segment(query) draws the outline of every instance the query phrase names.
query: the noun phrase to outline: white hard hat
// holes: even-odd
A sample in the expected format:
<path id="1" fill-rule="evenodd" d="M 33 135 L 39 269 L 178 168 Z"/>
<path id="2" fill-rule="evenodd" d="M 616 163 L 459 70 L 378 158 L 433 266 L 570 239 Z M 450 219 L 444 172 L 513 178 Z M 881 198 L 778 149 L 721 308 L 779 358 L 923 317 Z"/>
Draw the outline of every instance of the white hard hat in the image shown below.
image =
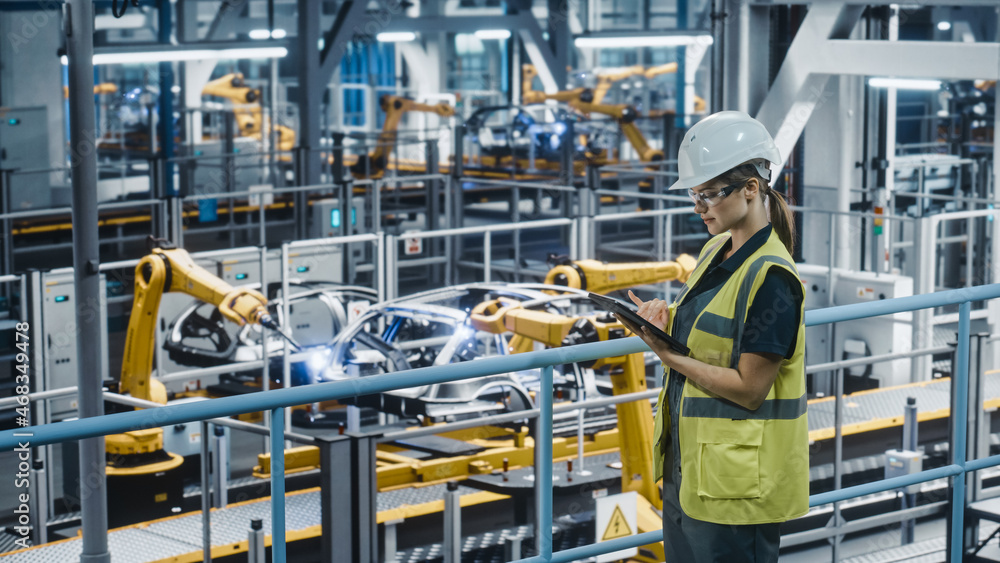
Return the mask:
<path id="1" fill-rule="evenodd" d="M 764 125 L 747 114 L 739 111 L 721 111 L 700 121 L 687 131 L 678 150 L 678 166 L 679 178 L 669 189 L 691 189 L 739 165 L 755 159 L 764 159 L 773 164 L 781 163 L 780 152 Z M 763 179 L 770 180 L 770 169 L 766 166 L 756 166 Z"/>

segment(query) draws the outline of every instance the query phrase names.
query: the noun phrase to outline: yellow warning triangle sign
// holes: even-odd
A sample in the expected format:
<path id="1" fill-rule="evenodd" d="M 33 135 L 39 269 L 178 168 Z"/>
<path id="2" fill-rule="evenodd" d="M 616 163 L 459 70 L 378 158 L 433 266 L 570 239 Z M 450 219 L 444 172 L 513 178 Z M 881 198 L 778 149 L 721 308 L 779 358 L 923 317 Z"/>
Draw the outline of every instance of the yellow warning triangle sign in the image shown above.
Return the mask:
<path id="1" fill-rule="evenodd" d="M 604 541 L 633 535 L 631 529 L 619 505 L 616 504 L 614 511 L 608 523 L 608 525 L 600 541 Z"/>

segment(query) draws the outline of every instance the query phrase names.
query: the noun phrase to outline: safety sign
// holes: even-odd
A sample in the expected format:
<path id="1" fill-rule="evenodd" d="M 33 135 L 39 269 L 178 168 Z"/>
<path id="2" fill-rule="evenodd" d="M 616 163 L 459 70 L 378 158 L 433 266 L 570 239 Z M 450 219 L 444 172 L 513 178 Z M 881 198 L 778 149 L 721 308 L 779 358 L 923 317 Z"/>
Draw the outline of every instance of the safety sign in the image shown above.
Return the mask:
<path id="1" fill-rule="evenodd" d="M 630 536 L 637 533 L 637 493 L 633 491 L 616 495 L 608 496 L 596 499 L 596 524 L 595 528 L 596 536 L 595 541 L 600 542 Z M 602 562 L 616 561 L 638 554 L 638 548 L 629 548 L 598 556 L 597 561 Z"/>

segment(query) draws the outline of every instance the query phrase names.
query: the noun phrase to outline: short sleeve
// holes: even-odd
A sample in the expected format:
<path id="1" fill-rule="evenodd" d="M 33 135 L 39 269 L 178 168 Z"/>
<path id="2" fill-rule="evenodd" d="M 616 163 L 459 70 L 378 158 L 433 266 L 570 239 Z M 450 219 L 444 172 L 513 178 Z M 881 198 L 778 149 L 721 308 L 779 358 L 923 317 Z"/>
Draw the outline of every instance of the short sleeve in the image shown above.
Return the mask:
<path id="1" fill-rule="evenodd" d="M 802 283 L 796 277 L 782 267 L 771 267 L 767 273 L 763 282 L 757 292 L 747 314 L 740 353 L 773 353 L 790 359 L 795 348 L 799 325 L 802 321 L 800 314 L 803 297 Z"/>

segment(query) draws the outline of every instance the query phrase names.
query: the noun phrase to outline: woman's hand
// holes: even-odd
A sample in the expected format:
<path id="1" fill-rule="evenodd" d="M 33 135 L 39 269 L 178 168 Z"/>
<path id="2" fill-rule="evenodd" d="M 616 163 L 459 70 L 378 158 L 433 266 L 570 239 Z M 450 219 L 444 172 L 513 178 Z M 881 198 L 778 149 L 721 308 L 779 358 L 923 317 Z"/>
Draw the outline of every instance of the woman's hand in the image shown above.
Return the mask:
<path id="1" fill-rule="evenodd" d="M 633 303 L 638 306 L 637 314 L 645 319 L 655 326 L 665 331 L 670 321 L 668 304 L 664 301 L 660 299 L 655 299 L 648 301 L 644 301 L 639 298 L 629 289 L 628 294 Z"/>
<path id="2" fill-rule="evenodd" d="M 624 319 L 618 320 L 636 335 L 640 337 L 661 360 L 668 367 L 674 368 L 678 359 L 686 357 L 675 352 L 665 341 L 649 332 L 645 327 L 633 326 Z M 638 307 L 637 314 L 659 328 L 665 331 L 670 321 L 670 312 L 666 301 L 655 299 L 648 301 L 643 301 L 630 290 L 628 294 L 630 298 Z"/>

